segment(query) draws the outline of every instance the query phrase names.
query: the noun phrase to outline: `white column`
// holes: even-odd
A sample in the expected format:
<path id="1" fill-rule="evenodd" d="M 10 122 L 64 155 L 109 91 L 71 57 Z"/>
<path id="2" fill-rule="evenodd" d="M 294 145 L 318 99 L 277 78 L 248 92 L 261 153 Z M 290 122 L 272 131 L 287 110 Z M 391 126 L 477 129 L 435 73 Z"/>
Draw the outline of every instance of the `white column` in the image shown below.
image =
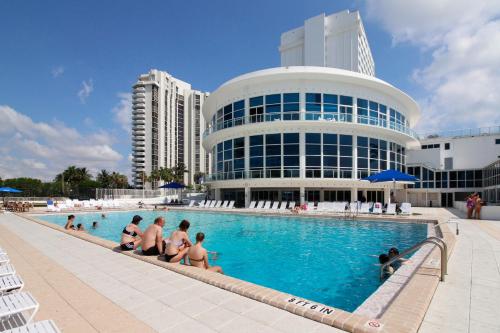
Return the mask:
<path id="1" fill-rule="evenodd" d="M 357 194 L 358 189 L 354 187 L 352 187 L 351 190 L 351 202 L 356 201 L 358 201 Z"/>
<path id="2" fill-rule="evenodd" d="M 305 133 L 301 132 L 299 134 L 299 153 L 300 173 L 300 178 L 304 179 L 306 176 L 305 170 L 306 168 L 306 158 L 305 139 Z"/>
<path id="3" fill-rule="evenodd" d="M 322 188 L 320 191 L 320 196 L 319 200 L 320 202 L 324 202 L 324 191 Z"/>
<path id="4" fill-rule="evenodd" d="M 389 203 L 390 201 L 390 199 L 391 187 L 385 187 L 384 190 L 384 204 Z"/>
<path id="5" fill-rule="evenodd" d="M 303 205 L 305 202 L 305 189 L 304 187 L 300 187 L 300 205 Z"/>
<path id="6" fill-rule="evenodd" d="M 247 186 L 245 188 L 245 208 L 248 208 L 250 206 L 251 196 L 251 188 Z"/>
<path id="7" fill-rule="evenodd" d="M 214 190 L 215 194 L 215 200 L 221 200 L 221 189 L 219 188 L 217 188 Z"/>
<path id="8" fill-rule="evenodd" d="M 245 178 L 249 177 L 250 175 L 250 151 L 250 143 L 249 136 L 245 136 L 244 139 L 244 162 L 245 174 Z"/>
<path id="9" fill-rule="evenodd" d="M 357 135 L 353 135 L 352 146 L 352 173 L 353 173 L 351 178 L 356 179 L 358 179 L 357 168 L 357 158 L 358 154 L 357 149 Z"/>

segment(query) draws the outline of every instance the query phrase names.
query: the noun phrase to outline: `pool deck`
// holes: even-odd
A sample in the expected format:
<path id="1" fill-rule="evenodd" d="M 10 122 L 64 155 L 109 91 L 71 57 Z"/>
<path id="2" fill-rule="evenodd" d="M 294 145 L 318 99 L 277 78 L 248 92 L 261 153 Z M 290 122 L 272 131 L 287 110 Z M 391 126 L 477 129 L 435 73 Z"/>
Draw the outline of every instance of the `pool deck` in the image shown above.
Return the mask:
<path id="1" fill-rule="evenodd" d="M 30 291 L 42 305 L 36 319 L 54 319 L 63 330 L 73 332 L 113 331 L 208 332 L 343 332 L 337 329 L 191 278 L 129 256 L 124 255 L 12 214 L 0 214 L 0 244 L 8 253 L 18 272 L 26 280 L 26 290 Z M 415 275 L 417 281 L 437 284 L 437 290 L 419 295 L 413 291 L 391 306 L 381 319 L 406 327 L 405 320 L 409 321 L 409 314 L 397 310 L 406 306 L 415 308 L 412 314 L 416 318 L 424 318 L 418 332 L 500 332 L 500 325 L 496 321 L 500 316 L 500 310 L 496 303 L 500 298 L 500 222 L 460 220 L 460 235 L 457 239 L 449 263 L 448 274 L 444 283 L 437 283 L 435 270 L 425 275 L 425 270 Z M 418 208 L 414 211 L 423 214 L 418 218 L 443 220 L 462 213 L 454 210 Z M 419 328 L 414 319 L 405 331 L 414 332 Z M 432 299 L 430 306 L 423 301 Z"/>

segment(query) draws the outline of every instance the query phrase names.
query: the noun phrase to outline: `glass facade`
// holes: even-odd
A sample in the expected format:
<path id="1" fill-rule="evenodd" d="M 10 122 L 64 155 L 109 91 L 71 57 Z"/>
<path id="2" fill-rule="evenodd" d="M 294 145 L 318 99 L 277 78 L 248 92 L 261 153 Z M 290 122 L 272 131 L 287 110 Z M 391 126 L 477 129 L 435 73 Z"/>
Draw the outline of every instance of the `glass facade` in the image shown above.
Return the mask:
<path id="1" fill-rule="evenodd" d="M 405 157 L 405 151 L 403 147 L 395 143 L 375 138 L 331 133 L 302 133 L 303 139 L 304 169 L 301 175 L 301 133 L 273 133 L 271 134 L 254 135 L 248 137 L 248 170 L 245 171 L 245 138 L 242 137 L 218 143 L 213 150 L 214 176 L 218 179 L 259 178 L 332 178 L 359 179 L 380 171 L 388 169 L 392 165 L 399 170 L 404 171 Z M 357 163 L 357 175 L 355 171 L 355 159 Z"/>
<path id="2" fill-rule="evenodd" d="M 407 169 L 407 173 L 415 176 L 419 179 L 414 185 L 409 185 L 410 188 L 437 189 L 473 188 L 479 188 L 483 187 L 483 170 L 479 169 L 465 170 L 460 170 L 440 171 L 428 168 L 424 166 L 409 166 Z"/>
<path id="3" fill-rule="evenodd" d="M 248 107 L 245 107 L 245 100 L 240 100 L 220 108 L 212 118 L 209 133 L 230 127 L 253 123 L 281 120 L 318 120 L 346 122 L 353 122 L 392 129 L 416 137 L 415 133 L 409 128 L 409 122 L 403 114 L 395 109 L 371 100 L 342 95 L 310 92 L 304 94 L 304 109 L 301 113 L 301 94 L 297 92 L 292 92 L 250 97 L 248 101 Z M 353 117 L 356 108 L 357 117 Z"/>

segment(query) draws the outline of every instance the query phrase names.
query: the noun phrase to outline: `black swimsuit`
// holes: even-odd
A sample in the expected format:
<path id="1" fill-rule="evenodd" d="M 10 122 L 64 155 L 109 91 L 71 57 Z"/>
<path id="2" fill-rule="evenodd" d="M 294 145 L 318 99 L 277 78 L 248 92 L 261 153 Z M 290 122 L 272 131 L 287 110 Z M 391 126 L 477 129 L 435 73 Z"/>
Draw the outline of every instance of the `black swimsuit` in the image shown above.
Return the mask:
<path id="1" fill-rule="evenodd" d="M 124 243 L 120 245 L 120 246 L 123 251 L 127 251 L 135 249 L 134 248 L 134 242 L 132 241 L 133 242 Z M 128 231 L 125 226 L 122 232 L 122 233 L 128 235 L 132 237 L 136 237 L 137 235 L 136 231 L 132 232 Z"/>

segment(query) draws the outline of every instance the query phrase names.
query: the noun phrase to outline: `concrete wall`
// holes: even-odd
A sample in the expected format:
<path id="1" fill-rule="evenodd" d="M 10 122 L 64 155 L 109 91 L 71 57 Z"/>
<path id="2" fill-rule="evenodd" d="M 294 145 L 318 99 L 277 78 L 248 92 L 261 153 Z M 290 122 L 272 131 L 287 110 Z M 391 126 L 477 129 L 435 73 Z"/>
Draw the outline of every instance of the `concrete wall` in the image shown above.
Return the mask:
<path id="1" fill-rule="evenodd" d="M 493 220 L 500 221 L 500 206 L 483 206 L 481 210 L 481 219 L 486 220 Z M 463 212 L 466 213 L 467 211 L 465 202 L 461 201 L 455 201 L 454 204 L 454 208 L 458 209 Z"/>
<path id="2" fill-rule="evenodd" d="M 408 156 L 407 163 L 423 163 L 440 169 L 444 168 L 444 159 L 448 157 L 453 157 L 453 169 L 480 169 L 499 159 L 500 153 L 500 144 L 496 144 L 496 139 L 500 139 L 500 134 L 490 135 L 474 136 L 455 138 L 438 138 L 421 140 L 421 145 L 440 143 L 440 149 L 408 150 Z M 445 143 L 450 143 L 450 149 L 445 151 Z"/>

